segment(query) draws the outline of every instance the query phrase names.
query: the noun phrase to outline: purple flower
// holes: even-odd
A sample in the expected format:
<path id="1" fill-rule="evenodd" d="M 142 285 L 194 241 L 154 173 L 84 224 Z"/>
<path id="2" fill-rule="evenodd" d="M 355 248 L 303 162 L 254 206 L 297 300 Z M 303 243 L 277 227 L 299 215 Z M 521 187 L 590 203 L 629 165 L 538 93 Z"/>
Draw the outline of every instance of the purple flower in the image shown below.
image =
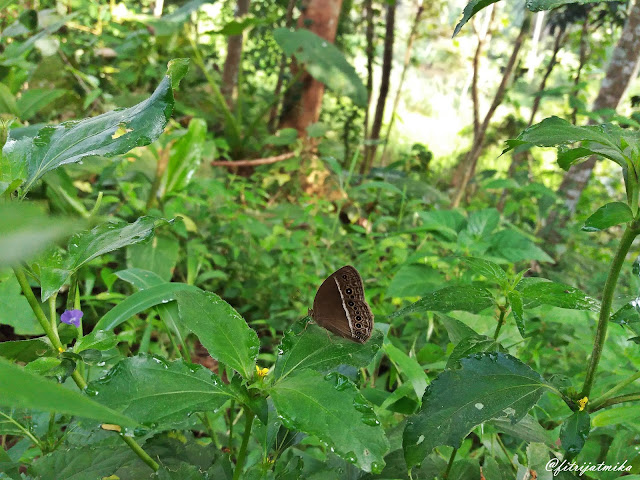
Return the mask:
<path id="1" fill-rule="evenodd" d="M 65 310 L 61 316 L 61 322 L 78 327 L 80 326 L 80 321 L 83 316 L 83 312 L 81 310 L 72 310 Z"/>

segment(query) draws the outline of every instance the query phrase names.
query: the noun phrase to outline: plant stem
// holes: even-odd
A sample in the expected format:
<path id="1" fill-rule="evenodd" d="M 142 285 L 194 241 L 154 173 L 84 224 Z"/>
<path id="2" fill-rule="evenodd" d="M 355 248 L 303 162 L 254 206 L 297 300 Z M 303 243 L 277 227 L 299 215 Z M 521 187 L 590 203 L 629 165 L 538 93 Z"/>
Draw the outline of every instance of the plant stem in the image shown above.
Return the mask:
<path id="1" fill-rule="evenodd" d="M 640 372 L 636 372 L 635 374 L 629 377 L 618 384 L 597 398 L 592 402 L 590 402 L 590 411 L 598 409 L 605 401 L 612 397 L 621 390 L 628 385 L 634 382 L 635 380 L 640 379 Z"/>
<path id="2" fill-rule="evenodd" d="M 580 397 L 588 397 L 591 391 L 594 382 L 596 370 L 601 357 L 608 326 L 613 296 L 622 265 L 631 246 L 636 236 L 640 233 L 635 222 L 626 227 L 611 265 L 607 279 L 604 286 L 603 295 L 594 344 L 582 391 Z"/>
<path id="3" fill-rule="evenodd" d="M 494 340 L 498 341 L 497 340 L 498 337 L 501 329 L 504 324 L 504 320 L 506 313 L 506 308 L 502 306 L 500 306 L 500 314 L 498 322 L 496 329 L 494 333 Z"/>
<path id="4" fill-rule="evenodd" d="M 34 436 L 31 432 L 20 423 L 10 416 L 0 411 L 0 415 L 6 418 L 9 422 L 14 424 L 17 428 L 19 430 L 27 437 L 39 448 L 44 452 L 46 449 L 45 445 L 42 444 L 38 438 Z"/>
<path id="5" fill-rule="evenodd" d="M 640 392 L 634 392 L 636 393 L 627 394 L 616 397 L 611 398 L 601 403 L 595 410 L 598 410 L 613 405 L 626 402 L 636 401 L 640 401 Z"/>
<path id="6" fill-rule="evenodd" d="M 121 433 L 119 435 L 122 440 L 138 455 L 141 460 L 149 466 L 155 471 L 158 471 L 160 465 L 155 461 L 136 443 L 134 439 Z"/>
<path id="7" fill-rule="evenodd" d="M 246 417 L 245 422 L 245 428 L 242 443 L 238 455 L 235 469 L 234 471 L 233 480 L 238 480 L 242 472 L 246 456 L 248 443 L 250 437 L 252 425 L 254 420 L 254 415 L 245 408 Z"/>
<path id="8" fill-rule="evenodd" d="M 454 448 L 450 456 L 450 458 L 446 469 L 443 475 L 443 479 L 447 479 L 451 470 L 453 464 L 458 450 L 457 448 Z"/>

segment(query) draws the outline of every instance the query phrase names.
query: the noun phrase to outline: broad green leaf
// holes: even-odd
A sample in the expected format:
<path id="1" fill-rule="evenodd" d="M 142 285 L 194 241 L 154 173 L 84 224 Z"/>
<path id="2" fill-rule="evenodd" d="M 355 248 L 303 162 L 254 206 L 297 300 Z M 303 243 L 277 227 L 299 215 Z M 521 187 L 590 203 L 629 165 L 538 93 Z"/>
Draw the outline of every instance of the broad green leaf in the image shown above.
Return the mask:
<path id="1" fill-rule="evenodd" d="M 483 276 L 489 280 L 495 281 L 498 285 L 505 285 L 508 280 L 507 276 L 503 269 L 496 263 L 481 258 L 471 257 L 463 257 L 462 259 L 472 271 Z"/>
<path id="2" fill-rule="evenodd" d="M 203 119 L 197 118 L 193 118 L 190 122 L 186 132 L 172 147 L 166 173 L 163 179 L 162 195 L 172 192 L 176 192 L 185 188 L 200 165 L 204 152 L 204 143 L 207 131 L 207 124 Z"/>
<path id="3" fill-rule="evenodd" d="M 438 315 L 437 317 L 444 326 L 448 334 L 450 342 L 456 344 L 468 336 L 481 337 L 481 335 L 461 321 L 446 315 Z"/>
<path id="4" fill-rule="evenodd" d="M 11 363 L 0 357 L 0 406 L 48 411 L 61 413 L 94 419 L 98 421 L 128 426 L 136 426 L 136 421 L 97 402 L 80 393 L 69 389 L 57 383 L 27 372 L 23 369 Z"/>
<path id="5" fill-rule="evenodd" d="M 27 363 L 43 356 L 52 356 L 59 355 L 47 337 L 42 337 L 27 340 L 9 341 L 0 342 L 0 356 L 10 360 Z"/>
<path id="6" fill-rule="evenodd" d="M 483 335 L 471 335 L 464 338 L 457 343 L 450 355 L 447 362 L 446 367 L 448 369 L 457 367 L 462 359 L 473 354 L 487 352 L 495 350 L 499 346 L 495 340 L 491 337 Z"/>
<path id="7" fill-rule="evenodd" d="M 547 470 L 549 463 L 550 453 L 550 449 L 546 444 L 533 442 L 528 445 L 526 449 L 527 461 L 527 465 L 524 471 L 523 479 L 532 476 L 530 472 L 539 472 L 537 476 L 538 480 L 552 480 L 554 477 L 551 472 Z M 520 469 L 518 469 L 518 477 L 520 474 Z"/>
<path id="8" fill-rule="evenodd" d="M 108 478 L 121 467 L 136 461 L 137 457 L 132 450 L 124 444 L 120 446 L 89 446 L 77 448 L 60 448 L 49 454 L 36 459 L 29 468 L 29 472 L 35 475 L 40 480 L 55 480 L 66 479 L 71 480 Z"/>
<path id="9" fill-rule="evenodd" d="M 428 378 L 423 369 L 415 358 L 409 356 L 399 349 L 390 343 L 384 344 L 384 350 L 389 358 L 398 369 L 408 380 L 412 385 L 418 399 L 422 398 L 423 395 L 428 383 Z"/>
<path id="10" fill-rule="evenodd" d="M 161 235 L 156 235 L 152 240 L 148 242 L 131 245 L 127 247 L 127 266 L 131 268 L 143 268 L 153 272 L 160 276 L 164 281 L 169 281 L 171 278 L 178 259 L 180 246 L 178 240 L 172 237 Z"/>
<path id="11" fill-rule="evenodd" d="M 19 114 L 20 120 L 29 120 L 37 114 L 41 110 L 54 101 L 64 95 L 68 91 L 61 89 L 28 89 L 22 93 L 20 98 L 16 101 Z"/>
<path id="12" fill-rule="evenodd" d="M 182 360 L 168 361 L 160 357 L 147 355 L 125 358 L 113 367 L 104 378 L 89 383 L 87 391 L 88 395 L 94 395 L 96 400 L 112 409 L 122 413 L 142 424 L 167 427 L 183 421 L 193 412 L 214 411 L 221 407 L 227 400 L 232 399 L 233 395 L 217 375 L 202 366 L 186 363 Z"/>
<path id="13" fill-rule="evenodd" d="M 374 329 L 371 338 L 364 345 L 330 334 L 324 329 L 316 325 L 302 321 L 295 324 L 285 333 L 278 349 L 279 353 L 276 362 L 274 374 L 275 378 L 283 378 L 295 371 L 308 368 L 318 371 L 324 372 L 342 365 L 351 365 L 355 367 L 365 367 L 370 363 L 382 345 L 383 335 L 380 330 Z"/>
<path id="14" fill-rule="evenodd" d="M 119 278 L 131 284 L 141 290 L 154 286 L 157 286 L 166 283 L 159 275 L 149 270 L 136 268 L 128 268 L 130 269 L 121 270 L 114 273 Z"/>
<path id="15" fill-rule="evenodd" d="M 212 357 L 237 371 L 247 380 L 253 377 L 255 364 L 259 349 L 260 343 L 255 331 L 249 327 L 244 319 L 227 303 L 213 293 L 201 291 L 185 291 L 176 293 L 181 324 L 196 335 L 202 344 L 208 351 Z"/>
<path id="16" fill-rule="evenodd" d="M 416 302 L 390 315 L 389 318 L 393 318 L 400 315 L 424 311 L 431 311 L 446 312 L 459 310 L 477 313 L 485 309 L 490 307 L 494 304 L 494 300 L 490 292 L 485 288 L 469 285 L 445 287 L 429 294 Z"/>
<path id="17" fill-rule="evenodd" d="M 55 242 L 70 236 L 82 226 L 82 222 L 71 218 L 49 216 L 34 204 L 12 202 L 0 204 L 0 251 L 0 268 L 17 264 L 21 261 L 30 259 Z"/>
<path id="18" fill-rule="evenodd" d="M 552 258 L 525 236 L 513 230 L 501 230 L 491 235 L 488 240 L 491 245 L 487 252 L 487 255 L 503 258 L 513 263 L 523 261 L 537 260 L 547 262 L 553 262 Z"/>
<path id="19" fill-rule="evenodd" d="M 610 317 L 610 321 L 618 324 L 622 326 L 626 326 L 633 323 L 640 323 L 640 313 L 634 304 L 636 302 L 632 302 L 626 304 L 618 310 Z"/>
<path id="20" fill-rule="evenodd" d="M 455 240 L 458 234 L 466 224 L 466 218 L 458 210 L 434 210 L 426 212 L 419 212 L 418 215 L 423 222 L 424 229 L 435 231 L 441 234 L 451 241 Z"/>
<path id="21" fill-rule="evenodd" d="M 74 346 L 73 350 L 76 354 L 90 349 L 104 351 L 109 350 L 118 344 L 118 340 L 115 334 L 111 331 L 109 331 L 94 329 L 91 333 L 79 339 Z"/>
<path id="22" fill-rule="evenodd" d="M 438 269 L 422 264 L 405 264 L 396 272 L 391 281 L 386 292 L 386 297 L 409 297 L 422 296 L 426 294 L 444 283 L 444 276 Z"/>
<path id="23" fill-rule="evenodd" d="M 535 418 L 528 414 L 514 424 L 507 418 L 497 418 L 488 422 L 500 431 L 513 437 L 529 443 L 533 442 L 544 443 L 551 446 L 553 443 L 549 435 L 549 431 L 545 430 Z"/>
<path id="24" fill-rule="evenodd" d="M 582 230 L 587 231 L 598 231 L 633 220 L 633 214 L 627 203 L 617 202 L 612 202 L 601 207 L 586 220 Z"/>
<path id="25" fill-rule="evenodd" d="M 10 325 L 16 335 L 41 335 L 44 333 L 31 308 L 27 300 L 22 294 L 22 290 L 15 276 L 12 273 L 4 279 L 0 281 L 0 325 Z"/>
<path id="26" fill-rule="evenodd" d="M 480 237 L 484 238 L 491 234 L 497 227 L 500 221 L 500 213 L 494 208 L 489 208 L 485 209 L 470 212 L 467 220 L 466 231 L 474 237 L 476 238 Z"/>
<path id="27" fill-rule="evenodd" d="M 572 455 L 578 454 L 582 450 L 590 431 L 591 425 L 589 412 L 585 411 L 576 411 L 567 419 L 563 423 L 560 432 L 560 439 L 564 450 L 568 453 Z"/>
<path id="28" fill-rule="evenodd" d="M 130 224 L 124 222 L 101 224 L 90 231 L 77 234 L 69 240 L 68 253 L 61 268 L 45 266 L 41 268 L 42 301 L 46 300 L 63 286 L 70 275 L 87 263 L 100 256 L 123 247 L 144 241 L 151 237 L 157 227 L 168 222 L 164 220 L 145 216 Z"/>
<path id="29" fill-rule="evenodd" d="M 613 0 L 527 0 L 526 6 L 529 10 L 534 11 L 550 10 L 564 5 L 571 4 L 577 4 L 582 5 L 591 3 L 611 1 Z"/>
<path id="30" fill-rule="evenodd" d="M 290 30 L 286 28 L 279 28 L 273 31 L 273 37 L 288 57 L 294 55 L 299 62 L 304 64 L 305 68 L 312 77 L 321 82 L 337 94 L 347 96 L 358 106 L 362 107 L 367 105 L 367 91 L 355 70 L 347 61 L 342 53 L 335 45 L 321 38 L 307 29 Z"/>
<path id="31" fill-rule="evenodd" d="M 463 11 L 463 17 L 460 21 L 456 26 L 454 30 L 453 36 L 455 37 L 460 31 L 465 24 L 477 13 L 481 10 L 492 4 L 497 2 L 499 0 L 471 0 L 466 6 Z"/>
<path id="32" fill-rule="evenodd" d="M 199 293 L 201 290 L 194 286 L 181 283 L 168 283 L 168 282 L 143 290 L 141 290 L 129 296 L 114 307 L 101 318 L 95 326 L 93 332 L 97 332 L 103 330 L 108 331 L 113 329 L 133 316 L 147 309 L 156 305 L 163 304 L 176 300 L 179 292 L 184 291 L 188 291 Z"/>
<path id="33" fill-rule="evenodd" d="M 511 308 L 511 312 L 515 320 L 518 329 L 522 337 L 525 337 L 526 332 L 525 329 L 525 323 L 523 303 L 522 298 L 520 294 L 517 290 L 513 290 L 508 293 L 507 297 L 509 301 Z"/>
<path id="34" fill-rule="evenodd" d="M 482 473 L 485 478 L 490 478 L 493 480 L 503 480 L 502 471 L 501 473 L 500 467 L 496 460 L 491 456 L 484 456 L 484 462 L 482 468 Z"/>
<path id="35" fill-rule="evenodd" d="M 599 411 L 594 415 L 591 423 L 593 427 L 604 427 L 612 425 L 628 425 L 632 422 L 638 424 L 640 416 L 640 405 L 622 405 L 611 408 L 605 410 Z"/>
<path id="36" fill-rule="evenodd" d="M 581 159 L 596 154 L 596 151 L 583 147 L 578 147 L 576 148 L 559 148 L 558 151 L 557 160 L 558 164 L 563 170 L 568 171 L 570 167 L 576 163 Z"/>
<path id="37" fill-rule="evenodd" d="M 403 438 L 403 446 L 408 466 L 419 464 L 437 445 L 448 445 L 459 448 L 463 440 L 473 428 L 482 423 L 495 418 L 507 417 L 514 423 L 523 418 L 532 406 L 536 404 L 547 385 L 539 374 L 517 359 L 507 354 L 499 353 L 486 353 L 475 355 L 461 360 L 461 368 L 453 370 L 446 370 L 430 383 L 424 396 L 420 412 L 408 419 Z"/>
<path id="38" fill-rule="evenodd" d="M 130 108 L 115 110 L 95 117 L 77 121 L 71 121 L 55 126 L 46 126 L 40 129 L 34 137 L 25 137 L 18 141 L 11 139 L 11 131 L 0 158 L 0 182 L 12 183 L 16 179 L 23 179 L 22 192 L 23 197 L 27 193 L 35 182 L 46 173 L 62 165 L 77 162 L 89 156 L 113 157 L 127 152 L 135 147 L 147 145 L 160 136 L 171 115 L 174 103 L 172 85 L 180 79 L 176 77 L 186 73 L 185 68 L 176 68 L 176 65 L 184 66 L 185 59 L 178 59 L 170 62 L 167 74 L 152 95 L 146 100 Z"/>
<path id="39" fill-rule="evenodd" d="M 325 377 L 320 373 L 307 369 L 287 377 L 274 385 L 270 391 L 274 405 L 285 426 L 313 435 L 332 447 L 337 455 L 367 472 L 379 473 L 384 467 L 383 457 L 390 447 L 385 434 L 371 407 L 348 379 L 336 373 L 332 373 Z"/>
<path id="40" fill-rule="evenodd" d="M 521 295 L 525 299 L 539 303 L 567 309 L 582 310 L 599 311 L 600 306 L 597 300 L 587 295 L 579 289 L 560 283 L 543 281 L 529 284 L 520 290 Z"/>
<path id="41" fill-rule="evenodd" d="M 5 113 L 10 114 L 17 117 L 20 113 L 18 109 L 17 104 L 15 97 L 9 88 L 5 84 L 0 82 L 0 113 Z"/>

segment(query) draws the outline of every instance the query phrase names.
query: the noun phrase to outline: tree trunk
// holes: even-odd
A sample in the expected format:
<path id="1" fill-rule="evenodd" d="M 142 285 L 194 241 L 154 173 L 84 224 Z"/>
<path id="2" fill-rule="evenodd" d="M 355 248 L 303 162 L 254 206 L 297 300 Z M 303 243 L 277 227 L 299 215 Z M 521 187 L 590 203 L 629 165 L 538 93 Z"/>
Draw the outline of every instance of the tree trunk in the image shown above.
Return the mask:
<path id="1" fill-rule="evenodd" d="M 530 27 L 530 14 L 527 12 L 519 33 L 515 41 L 512 53 L 505 68 L 501 82 L 497 90 L 492 103 L 479 128 L 471 149 L 466 156 L 463 162 L 456 171 L 457 175 L 454 178 L 452 183 L 455 188 L 454 194 L 452 198 L 452 208 L 458 207 L 465 193 L 469 182 L 475 172 L 476 166 L 481 153 L 489 124 L 497 108 L 503 101 L 508 82 L 516 62 L 520 50 Z"/>
<path id="2" fill-rule="evenodd" d="M 388 95 L 393 56 L 393 47 L 395 35 L 395 19 L 397 0 L 387 6 L 386 26 L 381 77 L 381 81 L 374 118 L 369 139 L 374 142 L 379 139 L 383 120 L 385 104 Z M 365 151 L 365 157 L 364 172 L 369 171 L 373 164 L 377 148 L 376 144 L 368 145 Z"/>
<path id="3" fill-rule="evenodd" d="M 229 36 L 228 41 L 227 55 L 225 61 L 222 77 L 221 93 L 222 93 L 230 110 L 233 110 L 234 104 L 234 92 L 237 88 L 238 76 L 240 69 L 240 65 L 242 54 L 243 40 L 244 36 L 242 32 L 240 35 L 235 35 Z M 250 0 L 238 0 L 235 15 L 236 18 L 241 17 L 247 14 L 249 9 Z"/>
<path id="4" fill-rule="evenodd" d="M 277 81 L 274 91 L 274 102 L 269 115 L 268 127 L 269 131 L 273 132 L 275 128 L 281 101 L 280 97 L 282 90 L 284 79 L 284 75 L 287 62 L 286 55 L 283 54 L 281 59 Z M 285 25 L 287 28 L 291 27 L 293 12 L 296 2 L 296 0 L 289 0 L 285 17 Z"/>
<path id="5" fill-rule="evenodd" d="M 490 38 L 491 34 L 491 25 L 495 16 L 496 9 L 494 3 L 487 8 L 484 23 L 480 29 L 476 31 L 478 41 L 473 60 L 473 71 L 471 91 L 472 98 L 474 130 L 473 141 L 477 138 L 480 126 L 479 104 L 478 85 L 481 53 L 484 45 Z M 474 29 L 475 31 L 475 23 L 473 23 Z"/>
<path id="6" fill-rule="evenodd" d="M 636 0 L 631 9 L 617 45 L 613 52 L 609 66 L 597 97 L 593 103 L 592 110 L 596 111 L 604 108 L 616 109 L 630 82 L 637 75 L 640 56 L 640 0 Z M 547 224 L 542 233 L 543 237 L 552 242 L 557 242 L 560 238 L 557 231 L 564 226 L 574 212 L 579 199 L 590 178 L 597 158 L 593 156 L 587 160 L 571 167 L 565 175 L 557 193 L 563 193 L 565 198 L 563 212 L 556 209 L 550 212 Z"/>
<path id="7" fill-rule="evenodd" d="M 579 64 L 576 73 L 574 80 L 574 86 L 576 92 L 577 88 L 580 82 L 582 70 L 586 62 L 588 53 L 588 37 L 589 15 L 587 14 L 581 31 L 580 44 Z M 572 112 L 571 116 L 571 120 L 574 125 L 577 123 L 577 119 L 578 105 L 576 104 Z"/>
<path id="8" fill-rule="evenodd" d="M 553 50 L 551 58 L 548 64 L 544 75 L 537 90 L 537 94 L 534 99 L 530 116 L 527 127 L 532 125 L 536 114 L 538 110 L 542 96 L 541 95 L 545 88 L 549 77 L 557 63 L 557 55 L 565 39 L 564 30 L 559 28 L 555 38 Z M 512 155 L 512 161 L 508 170 L 507 177 L 512 178 L 526 157 L 527 151 L 523 152 L 514 152 Z M 504 190 L 498 203 L 496 208 L 502 213 L 508 192 Z"/>
<path id="9" fill-rule="evenodd" d="M 295 128 L 301 137 L 306 136 L 306 127 L 318 121 L 324 92 L 324 84 L 314 79 L 305 71 L 301 76 L 297 86 L 292 96 L 294 100 L 286 103 L 280 123 L 280 128 Z M 329 42 L 334 43 L 342 4 L 342 0 L 305 0 L 301 9 L 302 13 L 298 20 L 298 28 L 307 28 L 320 37 Z M 298 66 L 294 63 L 292 67 L 293 73 L 297 75 Z"/>
<path id="10" fill-rule="evenodd" d="M 385 141 L 381 158 L 384 159 L 389 144 L 389 140 L 402 90 L 407 71 L 411 60 L 413 44 L 414 44 L 422 14 L 424 10 L 423 0 L 419 0 L 419 4 L 416 13 L 407 42 L 401 75 L 394 100 L 390 118 L 385 137 Z"/>
<path id="11" fill-rule="evenodd" d="M 364 127 L 364 132 L 363 137 L 367 139 L 369 124 L 369 112 L 371 103 L 371 99 L 373 87 L 373 74 L 374 52 L 374 33 L 373 10 L 372 0 L 365 0 L 364 6 L 366 22 L 366 46 L 367 68 L 367 77 L 366 81 L 367 97 L 367 104 L 365 112 Z M 363 162 L 364 165 L 367 162 Z"/>

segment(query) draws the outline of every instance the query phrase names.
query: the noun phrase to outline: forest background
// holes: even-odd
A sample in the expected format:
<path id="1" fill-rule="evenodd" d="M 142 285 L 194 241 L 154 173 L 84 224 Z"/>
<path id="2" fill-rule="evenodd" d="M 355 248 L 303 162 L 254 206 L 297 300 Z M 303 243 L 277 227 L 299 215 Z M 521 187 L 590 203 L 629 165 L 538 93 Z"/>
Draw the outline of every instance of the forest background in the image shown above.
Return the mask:
<path id="1" fill-rule="evenodd" d="M 577 472 L 553 471 L 552 464 L 605 465 L 618 471 L 588 470 L 579 479 L 640 479 L 640 265 L 633 242 L 640 232 L 640 83 L 640 2 L 551 0 L 501 1 L 266 0 L 101 2 L 0 0 L 0 442 L 0 478 L 457 479 L 477 480 L 579 478 Z M 358 268 L 376 324 L 365 345 L 331 335 L 304 317 L 322 280 L 348 263 Z"/>

